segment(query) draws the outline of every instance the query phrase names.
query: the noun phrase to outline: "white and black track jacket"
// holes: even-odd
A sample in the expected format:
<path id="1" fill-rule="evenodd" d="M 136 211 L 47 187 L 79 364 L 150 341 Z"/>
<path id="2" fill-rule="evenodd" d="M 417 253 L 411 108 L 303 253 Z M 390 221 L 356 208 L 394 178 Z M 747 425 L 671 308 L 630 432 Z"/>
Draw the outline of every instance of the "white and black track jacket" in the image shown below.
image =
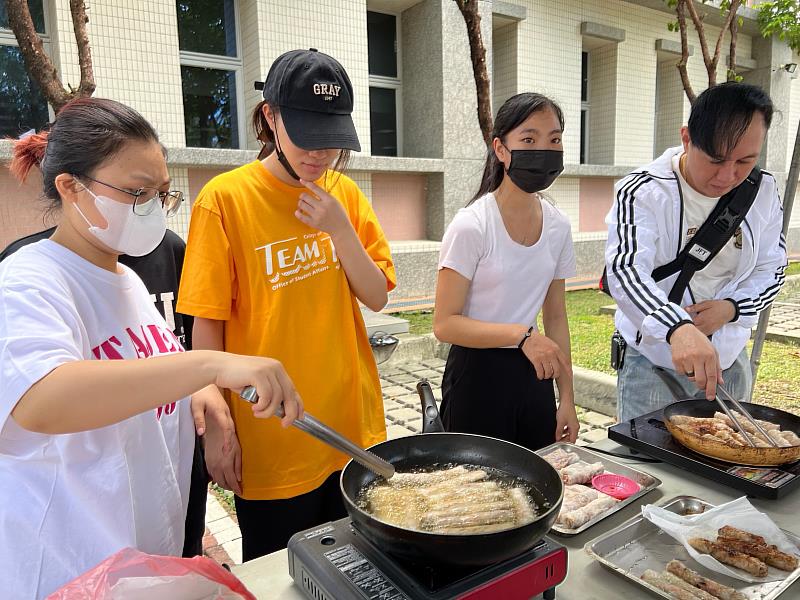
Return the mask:
<path id="1" fill-rule="evenodd" d="M 683 205 L 677 177 L 672 168 L 672 157 L 682 152 L 682 147 L 670 148 L 652 163 L 620 180 L 615 186 L 615 199 L 606 221 L 609 227 L 605 258 L 609 291 L 618 304 L 614 322 L 625 340 L 655 365 L 672 368 L 671 351 L 667 339 L 678 325 L 692 319 L 682 307 L 693 303 L 690 283 L 680 307 L 667 299 L 677 274 L 656 283 L 651 275 L 654 269 L 673 260 L 684 246 Z M 713 334 L 712 342 L 717 351 L 722 369 L 729 368 L 746 344 L 760 312 L 772 302 L 783 284 L 787 257 L 782 227 L 783 213 L 775 178 L 765 171 L 756 198 L 742 224 L 743 239 L 741 257 L 738 267 L 718 293 L 716 299 L 732 299 L 737 305 L 737 317 Z"/>

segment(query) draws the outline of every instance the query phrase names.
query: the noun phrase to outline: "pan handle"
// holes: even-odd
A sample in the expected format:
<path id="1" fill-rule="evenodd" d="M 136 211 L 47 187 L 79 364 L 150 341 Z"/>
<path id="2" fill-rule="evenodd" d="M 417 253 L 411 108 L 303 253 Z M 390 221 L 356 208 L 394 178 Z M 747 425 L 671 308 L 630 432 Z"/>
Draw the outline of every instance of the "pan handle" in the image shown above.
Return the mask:
<path id="1" fill-rule="evenodd" d="M 652 366 L 654 371 L 662 380 L 668 388 L 676 401 L 686 400 L 688 397 L 686 393 L 676 378 L 664 368 L 656 366 Z"/>
<path id="2" fill-rule="evenodd" d="M 444 432 L 444 427 L 440 417 L 431 386 L 427 379 L 423 378 L 418 383 L 416 387 L 421 400 L 422 408 L 422 433 L 431 433 Z"/>

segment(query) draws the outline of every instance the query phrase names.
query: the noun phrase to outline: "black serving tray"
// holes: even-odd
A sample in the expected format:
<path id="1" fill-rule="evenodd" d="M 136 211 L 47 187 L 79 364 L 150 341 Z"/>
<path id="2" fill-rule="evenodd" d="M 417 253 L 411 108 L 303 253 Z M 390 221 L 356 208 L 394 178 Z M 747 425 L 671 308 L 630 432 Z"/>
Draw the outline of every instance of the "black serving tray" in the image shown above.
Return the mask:
<path id="1" fill-rule="evenodd" d="M 676 442 L 664 425 L 662 410 L 657 410 L 626 422 L 611 426 L 608 430 L 609 439 L 640 451 L 668 463 L 734 488 L 751 496 L 768 499 L 778 499 L 793 491 L 800 483 L 800 461 L 778 467 L 762 467 L 740 466 L 710 458 L 692 451 Z"/>

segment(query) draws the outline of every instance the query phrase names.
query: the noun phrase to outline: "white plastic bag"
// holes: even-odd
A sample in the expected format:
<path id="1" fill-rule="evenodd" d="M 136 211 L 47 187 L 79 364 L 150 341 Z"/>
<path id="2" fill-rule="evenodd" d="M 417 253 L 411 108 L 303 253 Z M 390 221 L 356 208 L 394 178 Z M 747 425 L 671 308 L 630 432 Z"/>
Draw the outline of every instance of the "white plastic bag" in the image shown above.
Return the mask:
<path id="1" fill-rule="evenodd" d="M 783 552 L 800 555 L 797 548 L 767 515 L 756 510 L 744 496 L 697 515 L 682 516 L 663 508 L 652 505 L 642 506 L 642 516 L 660 528 L 672 537 L 683 544 L 689 554 L 699 563 L 716 572 L 747 582 L 758 583 L 783 580 L 788 576 L 786 572 L 770 567 L 767 576 L 763 578 L 754 577 L 741 570 L 723 564 L 708 554 L 701 554 L 688 544 L 688 538 L 698 537 L 715 540 L 721 527 L 729 525 L 763 537 L 767 544 L 774 544 Z"/>

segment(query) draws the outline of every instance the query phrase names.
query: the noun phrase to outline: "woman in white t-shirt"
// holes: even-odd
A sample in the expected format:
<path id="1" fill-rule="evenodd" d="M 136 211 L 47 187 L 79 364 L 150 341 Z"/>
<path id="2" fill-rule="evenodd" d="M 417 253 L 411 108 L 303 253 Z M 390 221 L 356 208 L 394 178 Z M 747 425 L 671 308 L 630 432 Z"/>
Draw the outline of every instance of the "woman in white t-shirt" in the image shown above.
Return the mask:
<path id="1" fill-rule="evenodd" d="M 557 441 L 575 442 L 579 428 L 574 403 L 568 324 L 565 305 L 565 279 L 576 274 L 569 219 L 539 193 L 550 186 L 563 169 L 562 133 L 564 122 L 562 112 L 552 100 L 535 93 L 521 93 L 507 100 L 497 113 L 481 185 L 473 200 L 457 213 L 444 235 L 440 255 L 433 329 L 438 339 L 452 344 L 443 379 L 442 417 L 446 430 L 494 436 L 535 450 Z M 542 312 L 545 335 L 538 332 L 537 315 Z M 553 379 L 559 387 L 559 406 L 555 401 Z"/>
<path id="2" fill-rule="evenodd" d="M 111 100 L 83 98 L 63 106 L 49 132 L 27 136 L 15 143 L 10 171 L 22 181 L 35 165 L 42 171 L 44 197 L 61 213 L 53 237 L 28 245 L 0 263 L 0 469 L 0 578 L 5 598 L 42 598 L 125 546 L 153 554 L 181 556 L 194 442 L 194 427 L 201 435 L 208 416 L 232 433 L 229 412 L 214 384 L 236 390 L 254 384 L 262 398 L 253 408 L 257 416 L 270 417 L 281 400 L 286 411 L 285 426 L 302 411 L 302 403 L 282 366 L 275 360 L 208 351 L 185 352 L 134 272 L 117 261 L 119 255 L 142 256 L 154 250 L 166 232 L 165 217 L 179 209 L 183 194 L 171 190 L 163 149 L 152 127 L 138 112 Z"/>

